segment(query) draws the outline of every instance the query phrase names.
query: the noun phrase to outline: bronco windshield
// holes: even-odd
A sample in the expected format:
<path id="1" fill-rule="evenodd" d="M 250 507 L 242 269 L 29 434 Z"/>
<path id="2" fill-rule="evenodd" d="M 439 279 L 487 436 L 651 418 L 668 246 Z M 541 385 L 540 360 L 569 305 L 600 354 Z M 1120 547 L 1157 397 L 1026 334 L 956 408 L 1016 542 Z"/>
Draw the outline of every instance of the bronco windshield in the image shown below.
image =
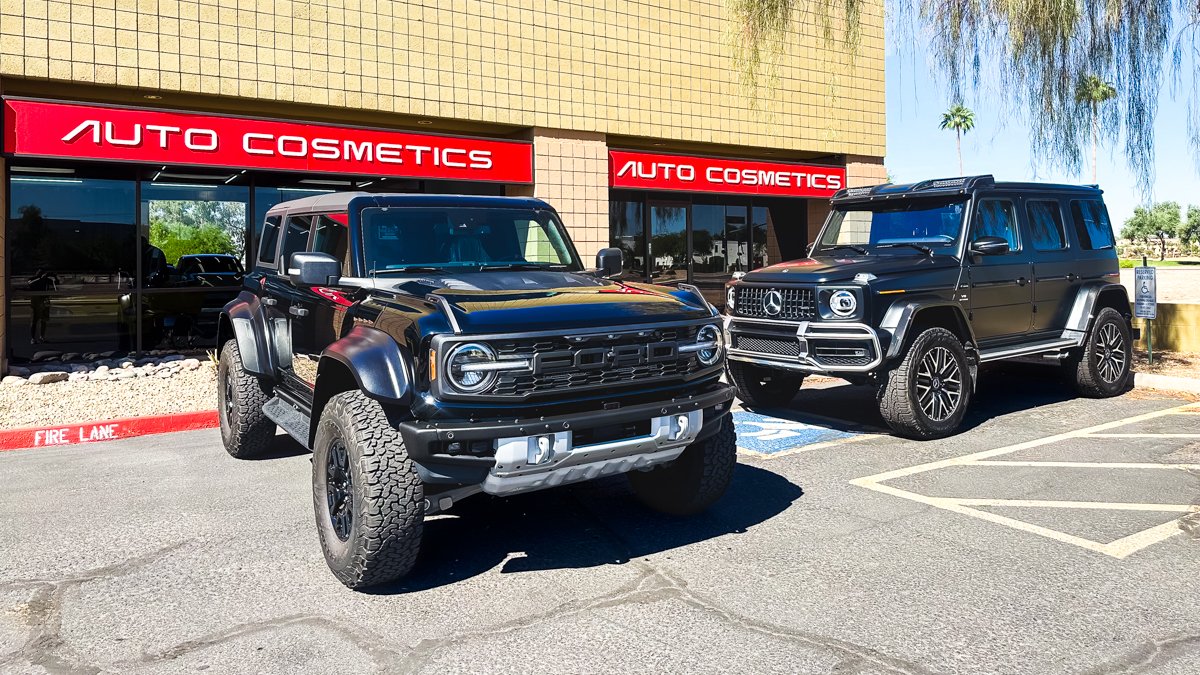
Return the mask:
<path id="1" fill-rule="evenodd" d="M 372 274 L 458 270 L 544 269 L 579 271 L 581 267 L 557 217 L 551 212 L 534 209 L 418 207 L 371 207 L 362 210 L 363 247 L 366 269 Z"/>
<path id="2" fill-rule="evenodd" d="M 881 203 L 856 204 L 835 208 L 813 254 L 840 252 L 850 250 L 863 254 L 879 252 L 912 253 L 917 250 L 927 254 L 953 254 L 960 233 L 966 205 L 965 198 L 960 201 L 923 200 L 905 199 Z"/>

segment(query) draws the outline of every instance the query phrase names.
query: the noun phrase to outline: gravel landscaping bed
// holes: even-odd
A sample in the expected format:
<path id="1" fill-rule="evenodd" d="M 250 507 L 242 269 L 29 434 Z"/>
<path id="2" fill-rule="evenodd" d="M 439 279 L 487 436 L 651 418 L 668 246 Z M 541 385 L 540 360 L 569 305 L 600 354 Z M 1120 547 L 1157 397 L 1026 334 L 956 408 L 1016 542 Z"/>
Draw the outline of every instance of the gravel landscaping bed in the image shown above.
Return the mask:
<path id="1" fill-rule="evenodd" d="M 1133 369 L 1138 372 L 1149 373 L 1179 377 L 1200 378 L 1200 354 L 1183 352 L 1163 351 L 1156 349 L 1154 353 L 1154 362 L 1152 366 L 1147 366 L 1147 353 L 1142 350 L 1135 350 L 1134 355 Z"/>
<path id="2" fill-rule="evenodd" d="M 86 373 L 74 373 L 61 380 L 40 384 L 26 383 L 16 384 L 14 379 L 4 378 L 8 381 L 0 386 L 0 429 L 67 424 L 133 417 L 212 410 L 216 407 L 215 367 L 206 357 L 123 367 L 119 363 L 102 370 L 103 366 L 93 367 Z M 45 374 L 33 372 L 26 380 Z M 129 375 L 117 375 L 116 371 L 128 371 Z"/>

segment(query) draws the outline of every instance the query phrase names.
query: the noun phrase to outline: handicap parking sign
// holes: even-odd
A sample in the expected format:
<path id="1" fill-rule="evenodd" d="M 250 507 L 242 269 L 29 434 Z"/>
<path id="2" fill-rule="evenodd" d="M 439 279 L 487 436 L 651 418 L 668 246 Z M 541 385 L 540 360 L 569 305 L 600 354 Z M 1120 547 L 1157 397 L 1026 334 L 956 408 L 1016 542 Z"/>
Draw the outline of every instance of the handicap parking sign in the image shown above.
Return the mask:
<path id="1" fill-rule="evenodd" d="M 768 416 L 746 411 L 734 411 L 733 416 L 736 427 L 738 447 L 753 452 L 770 455 L 805 446 L 852 437 L 858 434 L 786 419 Z"/>

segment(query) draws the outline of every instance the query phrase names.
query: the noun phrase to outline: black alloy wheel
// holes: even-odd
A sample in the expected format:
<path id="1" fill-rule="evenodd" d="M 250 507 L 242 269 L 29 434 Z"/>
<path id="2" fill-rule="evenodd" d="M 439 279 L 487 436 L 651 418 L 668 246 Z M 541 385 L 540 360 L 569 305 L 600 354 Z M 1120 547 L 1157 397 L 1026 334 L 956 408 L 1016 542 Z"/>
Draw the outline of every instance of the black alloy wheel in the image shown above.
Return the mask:
<path id="1" fill-rule="evenodd" d="M 344 443 L 339 439 L 332 444 L 327 455 L 326 469 L 328 514 L 335 534 L 343 542 L 348 540 L 353 524 L 353 480 L 347 452 Z"/>
<path id="2" fill-rule="evenodd" d="M 1097 314 L 1084 346 L 1071 355 L 1065 362 L 1067 372 L 1077 392 L 1083 396 L 1101 398 L 1121 395 L 1129 386 L 1131 375 L 1131 354 L 1132 336 L 1127 318 L 1113 308 L 1104 308 Z"/>
<path id="3" fill-rule="evenodd" d="M 925 353 L 918 367 L 916 385 L 918 402 L 923 413 L 930 419 L 936 422 L 942 422 L 952 416 L 957 409 L 962 397 L 963 384 L 962 371 L 953 355 L 946 347 L 937 346 Z"/>

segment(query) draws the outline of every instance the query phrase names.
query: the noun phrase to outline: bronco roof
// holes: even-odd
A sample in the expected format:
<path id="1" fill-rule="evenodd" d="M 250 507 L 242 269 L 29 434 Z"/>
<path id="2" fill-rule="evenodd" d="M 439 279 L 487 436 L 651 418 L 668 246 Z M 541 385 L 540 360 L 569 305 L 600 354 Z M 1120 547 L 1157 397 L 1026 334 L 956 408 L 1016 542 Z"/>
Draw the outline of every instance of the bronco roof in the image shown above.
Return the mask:
<path id="1" fill-rule="evenodd" d="M 908 184 L 886 184 L 842 189 L 833 196 L 833 203 L 850 203 L 897 198 L 935 196 L 965 195 L 982 190 L 999 190 L 1029 192 L 1064 192 L 1095 196 L 1103 193 L 1097 185 L 1074 185 L 1026 182 L 997 182 L 991 174 L 961 177 L 934 179 Z"/>
<path id="2" fill-rule="evenodd" d="M 362 198 L 362 202 L 355 206 L 404 206 L 498 208 L 512 208 L 545 209 L 551 208 L 547 203 L 539 199 L 524 197 L 401 193 L 374 193 L 359 191 L 324 194 L 283 202 L 272 207 L 268 213 L 277 213 L 283 211 L 330 212 L 342 212 L 348 210 L 350 202 Z"/>

